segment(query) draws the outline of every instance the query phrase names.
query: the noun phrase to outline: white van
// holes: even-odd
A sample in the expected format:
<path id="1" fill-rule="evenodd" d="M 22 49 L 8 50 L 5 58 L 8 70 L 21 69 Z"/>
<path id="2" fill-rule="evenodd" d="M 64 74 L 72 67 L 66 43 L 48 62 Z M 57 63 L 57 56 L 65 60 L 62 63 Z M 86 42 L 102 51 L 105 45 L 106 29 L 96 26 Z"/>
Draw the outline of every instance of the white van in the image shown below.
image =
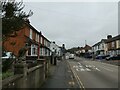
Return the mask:
<path id="1" fill-rule="evenodd" d="M 74 54 L 70 54 L 69 57 L 69 59 L 74 59 L 75 57 L 75 55 Z"/>

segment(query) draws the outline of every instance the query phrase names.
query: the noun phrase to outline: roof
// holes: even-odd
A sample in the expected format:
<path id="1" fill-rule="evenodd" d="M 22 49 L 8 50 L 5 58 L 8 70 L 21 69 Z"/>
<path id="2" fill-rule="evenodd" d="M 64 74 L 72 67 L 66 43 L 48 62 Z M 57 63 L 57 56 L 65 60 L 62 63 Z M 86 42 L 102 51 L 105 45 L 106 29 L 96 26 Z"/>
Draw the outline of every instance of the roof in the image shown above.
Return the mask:
<path id="1" fill-rule="evenodd" d="M 31 29 L 35 31 L 39 34 L 40 34 L 40 32 L 34 28 L 31 24 L 26 22 L 26 23 Z"/>
<path id="2" fill-rule="evenodd" d="M 102 39 L 101 42 L 103 41 L 106 42 L 108 40 L 106 39 Z"/>
<path id="3" fill-rule="evenodd" d="M 91 46 L 87 45 L 85 45 L 84 49 L 86 50 L 90 50 L 91 48 Z"/>
<path id="4" fill-rule="evenodd" d="M 103 42 L 105 42 L 106 44 L 107 39 L 100 39 L 102 40 L 92 46 L 93 47 L 98 45 Z"/>
<path id="5" fill-rule="evenodd" d="M 26 23 L 31 29 L 35 31 L 40 35 L 45 38 L 48 42 L 50 42 L 44 35 L 43 36 L 40 30 L 40 32 L 33 27 L 29 22 L 26 22 Z"/>
<path id="6" fill-rule="evenodd" d="M 106 43 L 108 43 L 116 40 L 120 40 L 120 34 L 112 38 L 107 40 Z"/>
<path id="7" fill-rule="evenodd" d="M 49 42 L 50 42 L 42 33 L 41 36 Z"/>
<path id="8" fill-rule="evenodd" d="M 97 43 L 92 46 L 93 47 L 98 45 L 102 42 L 101 41 Z"/>

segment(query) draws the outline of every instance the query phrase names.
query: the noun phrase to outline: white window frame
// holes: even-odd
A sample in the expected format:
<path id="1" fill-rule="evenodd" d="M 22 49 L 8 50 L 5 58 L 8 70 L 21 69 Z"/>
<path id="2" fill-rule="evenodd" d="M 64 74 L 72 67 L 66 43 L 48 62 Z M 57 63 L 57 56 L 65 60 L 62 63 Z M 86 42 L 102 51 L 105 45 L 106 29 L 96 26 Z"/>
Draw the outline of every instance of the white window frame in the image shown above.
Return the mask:
<path id="1" fill-rule="evenodd" d="M 40 43 L 42 44 L 43 37 L 40 38 Z"/>
<path id="2" fill-rule="evenodd" d="M 37 37 L 38 39 L 38 43 L 39 41 L 39 33 Z"/>
<path id="3" fill-rule="evenodd" d="M 112 44 L 112 48 L 115 47 L 115 43 L 113 41 Z"/>
<path id="4" fill-rule="evenodd" d="M 120 39 L 118 42 L 118 47 L 120 47 Z"/>
<path id="5" fill-rule="evenodd" d="M 32 38 L 32 29 L 30 29 L 30 35 L 29 36 L 31 40 Z"/>
<path id="6" fill-rule="evenodd" d="M 42 48 L 40 48 L 40 54 L 42 57 L 43 52 L 42 54 Z"/>
<path id="7" fill-rule="evenodd" d="M 46 40 L 44 38 L 44 44 L 46 47 Z"/>
<path id="8" fill-rule="evenodd" d="M 37 46 L 33 44 L 31 45 L 31 56 L 37 56 Z M 33 52 L 33 49 L 35 49 L 35 51 Z M 34 53 L 34 52 L 36 52 Z"/>
<path id="9" fill-rule="evenodd" d="M 36 39 L 34 40 L 38 41 L 37 32 L 36 35 Z"/>

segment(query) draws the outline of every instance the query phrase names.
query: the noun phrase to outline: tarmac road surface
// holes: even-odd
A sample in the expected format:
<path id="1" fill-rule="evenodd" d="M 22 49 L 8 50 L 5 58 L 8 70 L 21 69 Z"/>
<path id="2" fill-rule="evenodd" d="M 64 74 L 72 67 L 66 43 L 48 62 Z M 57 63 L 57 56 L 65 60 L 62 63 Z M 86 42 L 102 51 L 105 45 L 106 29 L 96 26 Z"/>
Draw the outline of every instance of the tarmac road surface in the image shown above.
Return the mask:
<path id="1" fill-rule="evenodd" d="M 118 88 L 118 67 L 120 66 L 110 65 L 112 64 L 103 63 L 95 61 L 88 60 L 83 58 L 79 58 L 78 60 L 78 57 L 76 61 L 76 59 L 68 59 L 67 61 L 69 64 L 73 73 L 74 73 L 74 75 L 76 78 L 78 82 L 81 87 L 81 88 L 85 89 L 86 88 Z"/>

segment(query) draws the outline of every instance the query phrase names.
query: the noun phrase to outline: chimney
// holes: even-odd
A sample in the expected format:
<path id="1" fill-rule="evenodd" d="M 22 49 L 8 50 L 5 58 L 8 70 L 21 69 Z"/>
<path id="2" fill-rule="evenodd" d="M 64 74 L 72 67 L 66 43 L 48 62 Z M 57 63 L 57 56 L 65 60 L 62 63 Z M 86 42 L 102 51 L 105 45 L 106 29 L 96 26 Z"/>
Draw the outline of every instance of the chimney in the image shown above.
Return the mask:
<path id="1" fill-rule="evenodd" d="M 52 42 L 55 44 L 55 41 Z"/>
<path id="2" fill-rule="evenodd" d="M 30 23 L 29 19 L 25 18 L 24 20 L 26 23 L 30 24 Z"/>
<path id="3" fill-rule="evenodd" d="M 111 39 L 112 37 L 112 35 L 108 35 L 107 38 L 107 39 Z"/>

